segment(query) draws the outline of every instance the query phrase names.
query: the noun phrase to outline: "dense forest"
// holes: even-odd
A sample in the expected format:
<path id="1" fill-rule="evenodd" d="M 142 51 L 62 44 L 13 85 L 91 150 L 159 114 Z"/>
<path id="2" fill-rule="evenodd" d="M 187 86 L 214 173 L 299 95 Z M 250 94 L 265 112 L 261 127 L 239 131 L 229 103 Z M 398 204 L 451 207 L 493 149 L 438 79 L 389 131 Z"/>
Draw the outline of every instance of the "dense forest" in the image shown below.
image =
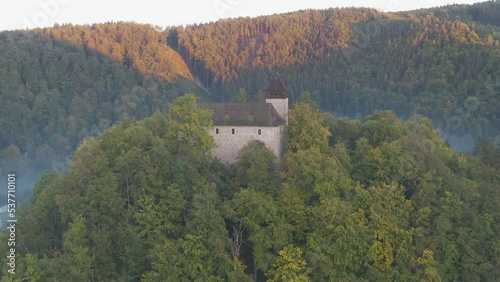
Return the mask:
<path id="1" fill-rule="evenodd" d="M 458 281 L 500 281 L 500 37 L 500 2 L 491 1 L 473 5 L 459 5 L 390 14 L 367 8 L 308 10 L 271 16 L 222 20 L 211 23 L 163 28 L 124 22 L 76 26 L 69 24 L 40 29 L 0 32 L 0 183 L 11 170 L 19 175 L 18 201 L 24 203 L 19 211 L 16 277 L 9 275 L 1 268 L 2 281 Z M 208 133 L 210 112 L 196 107 L 196 102 L 262 101 L 264 87 L 277 73 L 290 90 L 288 150 L 280 162 L 262 143 L 252 142 L 243 150 L 236 165 L 224 166 L 209 155 L 214 144 Z M 0 252 L 4 253 L 8 245 L 0 243 Z"/>
<path id="2" fill-rule="evenodd" d="M 369 114 L 376 109 L 389 109 L 406 119 L 415 113 L 429 117 L 440 130 L 449 136 L 448 141 L 461 150 L 470 148 L 477 137 L 500 138 L 500 98 L 500 27 L 499 22 L 500 4 L 497 0 L 469 6 L 456 6 L 396 13 L 385 13 L 372 9 L 341 9 L 311 10 L 254 18 L 243 18 L 169 29 L 168 43 L 179 51 L 189 66 L 212 91 L 219 101 L 228 101 L 240 87 L 253 94 L 262 89 L 262 81 L 277 72 L 292 91 L 292 101 L 303 91 L 310 91 L 323 109 L 336 115 L 360 118 Z"/>
<path id="3" fill-rule="evenodd" d="M 96 136 L 119 120 L 140 120 L 158 111 L 165 114 L 168 104 L 178 96 L 187 93 L 195 93 L 206 101 L 232 101 L 243 88 L 250 98 L 258 100 L 267 82 L 278 73 L 289 88 L 292 103 L 303 90 L 311 92 L 314 101 L 324 110 L 334 115 L 360 119 L 376 110 L 391 110 L 404 120 L 415 114 L 429 117 L 450 144 L 458 150 L 471 150 L 476 138 L 488 138 L 498 142 L 500 134 L 500 28 L 498 21 L 500 2 L 491 1 L 472 5 L 460 5 L 398 13 L 384 13 L 371 9 L 357 8 L 310 10 L 263 17 L 222 20 L 206 24 L 163 28 L 124 22 L 76 26 L 69 24 L 34 30 L 0 32 L 0 172 L 16 166 L 26 171 L 26 176 L 38 177 L 39 171 L 48 169 L 62 171 L 68 168 L 69 157 L 85 137 Z"/>
<path id="4" fill-rule="evenodd" d="M 211 126 L 210 111 L 196 107 L 196 97 L 192 94 L 179 97 L 169 107 L 168 115 L 157 113 L 141 121 L 121 121 L 94 138 L 87 138 L 77 150 L 68 173 L 45 173 L 37 183 L 29 204 L 22 206 L 18 213 L 16 276 L 7 274 L 2 267 L 3 281 L 496 281 L 500 278 L 500 149 L 488 141 L 478 142 L 473 153 L 457 153 L 445 143 L 429 119 L 415 115 L 405 122 L 390 111 L 377 111 L 361 120 L 337 119 L 314 104 L 309 93 L 305 93 L 291 108 L 289 116 L 289 149 L 281 163 L 259 140 L 249 143 L 241 152 L 237 162 L 227 167 L 210 157 L 214 143 L 208 131 Z M 8 245 L 0 244 L 3 254 Z"/>
<path id="5" fill-rule="evenodd" d="M 23 170 L 23 180 L 37 178 L 41 169 L 64 171 L 68 165 L 70 156 L 85 137 L 96 136 L 118 121 L 125 119 L 140 119 L 150 116 L 156 111 L 165 112 L 168 104 L 179 95 L 192 92 L 201 95 L 205 92 L 192 79 L 192 75 L 180 56 L 165 44 L 165 40 L 158 31 L 149 26 L 130 24 L 109 24 L 76 27 L 69 25 L 34 31 L 1 32 L 0 37 L 0 171 L 3 178 L 3 170 Z"/>

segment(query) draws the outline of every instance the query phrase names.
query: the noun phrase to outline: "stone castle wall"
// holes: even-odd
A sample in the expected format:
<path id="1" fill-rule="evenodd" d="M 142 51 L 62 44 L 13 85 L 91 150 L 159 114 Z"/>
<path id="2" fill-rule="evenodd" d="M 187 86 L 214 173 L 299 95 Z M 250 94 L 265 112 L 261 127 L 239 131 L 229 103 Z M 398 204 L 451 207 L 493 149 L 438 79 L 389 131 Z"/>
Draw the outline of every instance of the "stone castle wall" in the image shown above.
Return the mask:
<path id="1" fill-rule="evenodd" d="M 270 149 L 274 152 L 277 157 L 281 159 L 283 156 L 285 146 L 286 134 L 286 128 L 285 124 L 280 126 L 272 127 L 244 126 L 215 126 L 209 133 L 214 137 L 217 147 L 213 149 L 212 154 L 222 162 L 228 164 L 235 162 L 241 149 L 253 140 L 260 140 Z"/>

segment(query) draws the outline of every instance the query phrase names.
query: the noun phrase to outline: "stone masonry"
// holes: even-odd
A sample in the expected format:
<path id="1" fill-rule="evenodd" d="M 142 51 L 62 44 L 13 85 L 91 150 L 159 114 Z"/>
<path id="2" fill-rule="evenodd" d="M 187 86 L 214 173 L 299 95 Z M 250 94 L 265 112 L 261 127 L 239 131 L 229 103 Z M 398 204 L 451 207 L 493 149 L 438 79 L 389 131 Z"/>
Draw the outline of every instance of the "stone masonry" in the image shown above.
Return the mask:
<path id="1" fill-rule="evenodd" d="M 212 154 L 222 162 L 226 164 L 230 164 L 236 161 L 240 151 L 243 147 L 253 140 L 260 140 L 281 160 L 285 151 L 286 141 L 286 136 L 288 108 L 288 91 L 280 79 L 277 76 L 266 89 L 266 103 L 200 103 L 199 106 L 214 111 L 213 120 L 214 126 L 210 132 L 216 143 L 216 148 L 213 149 Z"/>

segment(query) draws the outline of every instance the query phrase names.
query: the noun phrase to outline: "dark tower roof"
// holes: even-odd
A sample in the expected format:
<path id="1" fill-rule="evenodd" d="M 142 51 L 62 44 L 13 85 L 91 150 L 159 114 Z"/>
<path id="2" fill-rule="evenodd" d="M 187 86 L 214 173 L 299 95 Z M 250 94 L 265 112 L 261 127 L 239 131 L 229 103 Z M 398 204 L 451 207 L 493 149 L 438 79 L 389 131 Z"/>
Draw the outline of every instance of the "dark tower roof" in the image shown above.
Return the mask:
<path id="1" fill-rule="evenodd" d="M 208 109 L 213 111 L 213 122 L 214 126 L 257 126 L 272 127 L 279 126 L 286 123 L 286 122 L 276 111 L 272 104 L 268 103 L 264 104 L 265 103 L 197 103 L 201 108 Z"/>
<path id="2" fill-rule="evenodd" d="M 266 98 L 267 99 L 284 99 L 288 98 L 288 91 L 286 87 L 279 77 L 275 77 L 275 78 L 269 85 L 265 90 Z"/>

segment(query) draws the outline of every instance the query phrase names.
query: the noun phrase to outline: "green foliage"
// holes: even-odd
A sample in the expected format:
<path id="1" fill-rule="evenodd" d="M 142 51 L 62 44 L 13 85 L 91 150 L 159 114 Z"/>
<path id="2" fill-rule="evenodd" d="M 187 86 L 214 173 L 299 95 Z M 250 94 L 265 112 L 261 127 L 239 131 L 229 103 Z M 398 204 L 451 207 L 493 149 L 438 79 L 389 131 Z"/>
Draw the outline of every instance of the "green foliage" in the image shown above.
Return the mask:
<path id="1" fill-rule="evenodd" d="M 91 279 L 92 271 L 92 266 L 93 260 L 89 252 L 88 241 L 89 241 L 87 227 L 85 224 L 85 219 L 80 215 L 75 218 L 75 220 L 69 226 L 68 230 L 64 236 L 64 242 L 63 246 L 65 251 L 67 252 L 64 257 L 65 270 L 69 272 L 65 279 L 73 281 L 85 281 Z"/>
<path id="2" fill-rule="evenodd" d="M 496 137 L 498 71 L 496 3 L 394 14 L 365 9 L 334 9 L 322 11 L 303 11 L 291 14 L 169 29 L 165 34 L 151 31 L 149 27 L 121 23 L 80 27 L 66 26 L 27 32 L 0 32 L 0 99 L 0 170 L 12 162 L 19 166 L 51 156 L 57 169 L 67 162 L 65 158 L 79 144 L 68 171 L 41 175 L 30 202 L 18 208 L 16 279 L 22 281 L 390 281 L 500 281 L 500 186 L 497 145 L 492 141 L 480 140 L 472 154 L 456 152 L 444 142 L 435 126 L 461 135 L 471 129 L 474 136 Z M 214 100 L 234 100 L 225 95 L 243 88 L 257 94 L 267 76 L 278 68 L 295 102 L 289 114 L 289 147 L 281 164 L 263 143 L 253 142 L 244 147 L 236 164 L 226 168 L 209 156 L 214 143 L 208 132 L 211 112 L 196 107 L 197 98 L 193 94 L 173 99 L 194 85 L 183 66 L 165 66 L 176 53 L 162 45 L 166 41 L 174 45 L 205 86 L 214 92 Z M 381 24 L 380 32 L 364 47 L 358 39 L 373 24 Z M 395 109 L 397 113 L 378 110 L 361 119 L 336 118 L 320 110 L 315 102 L 335 113 L 361 117 L 377 109 Z M 2 281 L 14 280 L 1 268 Z M 313 94 L 295 95 L 304 89 L 313 89 Z M 0 245 L 0 253 L 8 254 L 7 244 Z M 406 123 L 395 115 L 411 116 Z M 7 242 L 8 233 L 1 233 L 0 240 Z M 242 90 L 237 99 L 249 99 Z M 7 258 L 4 254 L 1 263 L 6 266 Z M 177 74 L 185 77 L 174 83 Z"/>
<path id="3" fill-rule="evenodd" d="M 202 183 L 197 185 L 195 194 L 192 200 L 192 205 L 186 225 L 185 232 L 197 236 L 202 236 L 204 240 L 210 247 L 214 254 L 214 257 L 218 259 L 225 259 L 225 253 L 227 232 L 224 220 L 220 211 L 219 211 L 221 202 L 217 193 L 215 184 L 212 183 L 208 184 Z"/>
<path id="4" fill-rule="evenodd" d="M 300 248 L 289 245 L 279 252 L 279 256 L 276 261 L 274 265 L 275 268 L 273 278 L 267 281 L 275 282 L 279 281 L 302 282 L 311 281 L 305 272 L 306 270 L 307 263 L 302 257 L 302 251 Z"/>
<path id="5" fill-rule="evenodd" d="M 421 278 L 420 279 L 424 281 L 440 282 L 442 280 L 437 271 L 436 267 L 436 263 L 431 250 L 427 249 L 423 251 L 423 256 L 417 259 L 417 263 L 419 268 L 419 274 Z"/>
<path id="6" fill-rule="evenodd" d="M 351 8 L 301 11 L 288 14 L 254 18 L 242 18 L 208 24 L 171 27 L 162 32 L 154 26 L 123 22 L 75 26 L 68 24 L 28 31 L 4 31 L 0 36 L 0 171 L 15 169 L 34 179 L 41 171 L 54 170 L 60 172 L 67 171 L 71 162 L 70 156 L 85 138 L 98 135 L 121 120 L 140 120 L 158 111 L 165 114 L 170 103 L 177 97 L 186 93 L 194 93 L 208 101 L 246 101 L 263 102 L 265 82 L 279 73 L 290 91 L 290 102 L 297 102 L 302 91 L 311 91 L 310 99 L 333 115 L 361 119 L 376 110 L 391 110 L 404 119 L 420 115 L 428 116 L 451 145 L 460 151 L 471 149 L 476 138 L 498 140 L 500 132 L 498 111 L 500 40 L 497 14 L 500 4 L 490 1 L 467 6 L 455 5 L 433 9 L 396 13 L 385 13 L 370 9 Z M 324 116 L 325 124 L 330 130 L 345 129 L 357 135 L 356 125 L 339 124 L 340 128 L 332 129 L 331 117 Z M 330 146 L 339 141 L 334 134 L 330 136 Z M 380 134 L 392 134 L 388 125 Z M 345 139 L 349 148 L 353 148 L 354 142 Z M 391 117 L 383 117 L 390 122 L 396 121 Z"/>
<path id="7" fill-rule="evenodd" d="M 379 187 L 370 187 L 368 191 L 372 199 L 370 199 L 369 213 L 370 225 L 373 225 L 373 240 L 369 250 L 368 257 L 373 264 L 374 268 L 369 270 L 383 273 L 385 277 L 395 278 L 406 280 L 410 278 L 410 274 L 406 267 L 410 260 L 413 252 L 412 235 L 410 224 L 410 216 L 413 211 L 411 202 L 405 198 L 403 187 L 392 184 Z"/>
<path id="8" fill-rule="evenodd" d="M 223 281 L 223 279 L 215 273 L 216 267 L 214 258 L 210 256 L 210 251 L 203 242 L 203 237 L 189 234 L 175 242 L 169 241 L 160 241 L 152 251 L 153 271 L 146 273 L 143 277 L 143 281 Z"/>
<path id="9" fill-rule="evenodd" d="M 223 217 L 213 210 L 219 203 L 214 184 L 201 180 L 213 178 L 209 163 L 208 157 L 187 160 L 180 150 L 173 150 L 183 146 L 195 145 L 175 143 L 180 147 L 172 147 L 172 140 L 167 137 L 171 126 L 185 130 L 193 140 L 202 140 L 208 136 L 208 127 L 194 119 L 182 119 L 172 114 L 166 118 L 157 112 L 152 117 L 139 122 L 123 122 L 114 126 L 97 138 L 85 140 L 76 152 L 70 170 L 63 175 L 51 174 L 44 175 L 38 184 L 31 203 L 19 212 L 22 235 L 18 238 L 26 248 L 19 248 L 19 271 L 34 279 L 46 280 L 48 276 L 60 281 L 83 281 L 136 280 L 155 269 L 152 259 L 160 255 L 155 253 L 159 243 L 169 239 L 180 254 L 180 260 L 186 272 L 180 273 L 182 279 L 201 281 L 222 281 L 231 276 L 244 278 L 243 268 L 233 261 L 230 256 Z M 176 107 L 186 101 L 195 101 L 193 96 L 186 96 L 173 103 Z M 207 114 L 203 111 L 197 118 L 205 120 Z M 199 255 L 199 261 L 190 259 L 193 254 Z M 202 237 L 208 234 L 213 234 L 210 238 Z M 202 261 L 205 266 L 197 266 Z M 197 148 L 199 153 L 204 148 Z"/>
<path id="10" fill-rule="evenodd" d="M 167 128 L 166 137 L 169 142 L 169 149 L 175 153 L 185 157 L 189 160 L 194 163 L 197 158 L 201 162 L 209 156 L 211 149 L 215 146 L 215 142 L 208 132 L 213 125 L 212 117 L 213 113 L 209 110 L 198 108 L 196 104 L 196 98 L 193 94 L 190 94 L 177 98 L 169 107 L 167 117 Z"/>
<path id="11" fill-rule="evenodd" d="M 360 129 L 360 136 L 368 139 L 370 144 L 376 146 L 380 146 L 382 142 L 390 142 L 398 139 L 402 137 L 405 133 L 406 128 L 403 125 L 403 121 L 398 118 L 393 112 L 389 111 L 382 111 L 384 112 L 375 111 L 373 114 L 365 119 Z"/>
<path id="12" fill-rule="evenodd" d="M 182 213 L 185 208 L 186 203 L 179 186 L 175 184 L 172 184 L 167 187 L 160 187 L 156 190 L 146 190 L 150 193 L 141 196 L 138 201 L 138 211 L 133 215 L 139 224 L 141 238 L 144 238 L 151 245 L 164 235 L 174 236 L 180 234 L 179 225 L 182 221 Z"/>
<path id="13" fill-rule="evenodd" d="M 277 192 L 277 179 L 276 175 L 279 170 L 279 164 L 277 158 L 271 150 L 265 146 L 263 142 L 257 140 L 248 143 L 245 147 L 241 149 L 236 166 L 236 180 L 238 186 L 247 188 L 275 196 Z"/>
<path id="14" fill-rule="evenodd" d="M 19 226 L 18 273 L 22 279 L 33 281 L 137 280 L 152 281 L 326 281 L 463 281 L 498 281 L 500 219 L 498 167 L 490 156 L 496 149 L 489 143 L 478 143 L 475 154 L 457 153 L 444 143 L 429 119 L 415 117 L 405 123 L 390 112 L 378 112 L 360 121 L 329 119 L 306 98 L 297 104 L 313 112 L 310 116 L 334 136 L 328 141 L 328 134 L 316 135 L 322 145 L 288 150 L 282 164 L 262 142 L 250 142 L 241 152 L 237 162 L 229 168 L 213 162 L 208 154 L 200 158 L 187 155 L 182 147 L 208 153 L 210 148 L 203 140 L 207 137 L 209 125 L 204 119 L 211 114 L 193 107 L 196 100 L 191 94 L 172 103 L 172 113 L 166 117 L 159 112 L 141 122 L 122 122 L 108 129 L 100 137 L 85 140 L 76 153 L 70 170 L 63 174 L 44 174 L 37 185 L 31 202 L 19 211 Z M 295 127 L 308 126 L 310 121 L 304 119 Z M 175 132 L 187 132 L 182 142 Z M 7 252 L 5 244 L 1 251 Z"/>
<path id="15" fill-rule="evenodd" d="M 308 10 L 264 17 L 232 19 L 215 23 L 170 28 L 169 34 L 175 35 L 174 46 L 189 66 L 213 94 L 216 101 L 233 101 L 239 89 L 244 88 L 250 93 L 257 93 L 265 87 L 264 81 L 268 81 L 278 73 L 289 89 L 291 102 L 296 102 L 303 91 L 311 91 L 311 97 L 324 110 L 338 115 L 359 118 L 369 115 L 375 110 L 393 110 L 399 117 L 408 118 L 416 113 L 429 117 L 439 129 L 447 134 L 451 144 L 462 150 L 470 150 L 476 137 L 498 138 L 500 132 L 498 111 L 499 105 L 499 63 L 500 29 L 497 16 L 500 5 L 497 0 L 469 5 L 454 5 L 432 9 L 394 13 L 387 13 L 365 8 L 342 8 L 322 10 Z"/>
<path id="16" fill-rule="evenodd" d="M 500 168 L 500 147 L 499 145 L 495 146 L 495 144 L 490 140 L 479 139 L 476 143 L 475 147 L 473 151 L 484 163 L 489 165 L 495 168 Z"/>
<path id="17" fill-rule="evenodd" d="M 290 150 L 294 151 L 301 150 L 305 150 L 316 147 L 323 151 L 328 148 L 328 139 L 331 134 L 327 127 L 325 118 L 321 114 L 321 110 L 312 101 L 308 93 L 306 91 L 301 97 L 298 102 L 291 107 L 288 117 L 289 124 L 288 131 L 288 140 L 289 138 L 288 146 Z"/>
<path id="18" fill-rule="evenodd" d="M 43 254 L 53 249 L 62 247 L 63 225 L 61 218 L 60 210 L 56 202 L 56 195 L 55 191 L 58 180 L 58 176 L 55 172 L 51 174 L 42 174 L 41 178 L 35 186 L 32 198 L 29 205 L 21 206 L 18 211 L 20 219 L 20 223 L 18 227 L 19 239 L 25 242 L 25 247 L 29 252 Z"/>
<path id="19" fill-rule="evenodd" d="M 290 243 L 290 235 L 289 231 L 291 227 L 284 219 L 283 215 L 280 213 L 278 203 L 273 199 L 271 195 L 250 189 L 244 189 L 237 193 L 232 200 L 227 203 L 227 209 L 228 216 L 233 222 L 242 224 L 245 228 L 249 230 L 248 238 L 243 240 L 251 242 L 253 257 L 255 261 L 255 265 L 263 272 L 268 272 L 271 268 L 278 251 Z"/>
<path id="20" fill-rule="evenodd" d="M 150 26 L 130 23 L 109 23 L 84 26 L 66 25 L 28 31 L 0 32 L 0 98 L 3 102 L 0 106 L 0 169 L 20 169 L 26 177 L 38 177 L 40 171 L 48 170 L 67 171 L 69 158 L 84 138 L 100 134 L 119 120 L 128 119 L 142 119 L 151 115 L 156 111 L 166 112 L 168 104 L 177 97 L 187 92 L 203 94 L 203 90 L 192 79 L 192 75 L 180 55 L 165 44 L 162 34 Z"/>

